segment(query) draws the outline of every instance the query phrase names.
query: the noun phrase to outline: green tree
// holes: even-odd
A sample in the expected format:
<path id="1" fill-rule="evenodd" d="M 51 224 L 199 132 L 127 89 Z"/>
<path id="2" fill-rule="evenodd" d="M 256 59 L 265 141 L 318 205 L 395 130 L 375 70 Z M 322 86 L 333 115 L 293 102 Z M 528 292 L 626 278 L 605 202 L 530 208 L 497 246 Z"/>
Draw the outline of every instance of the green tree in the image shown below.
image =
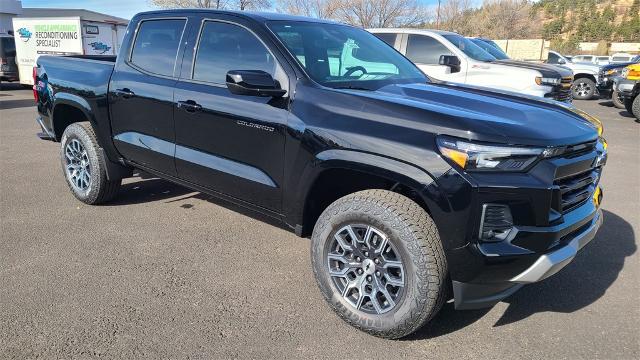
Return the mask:
<path id="1" fill-rule="evenodd" d="M 625 19 L 619 26 L 617 32 L 616 32 L 620 39 L 626 41 L 640 41 L 640 0 L 634 0 L 631 7 L 629 9 L 626 14 Z"/>

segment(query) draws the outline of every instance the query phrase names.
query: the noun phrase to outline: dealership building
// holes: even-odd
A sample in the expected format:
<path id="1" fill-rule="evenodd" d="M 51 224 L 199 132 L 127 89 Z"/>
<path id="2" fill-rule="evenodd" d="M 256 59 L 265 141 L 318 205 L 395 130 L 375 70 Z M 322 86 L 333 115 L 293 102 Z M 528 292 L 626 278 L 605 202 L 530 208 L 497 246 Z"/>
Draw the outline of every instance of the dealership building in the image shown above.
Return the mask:
<path id="1" fill-rule="evenodd" d="M 13 23 L 12 19 L 17 17 L 28 18 L 71 17 L 78 17 L 84 21 L 116 24 L 126 26 L 130 20 L 82 9 L 62 9 L 40 8 L 23 8 L 20 0 L 0 0 L 0 33 L 6 33 L 13 34 Z"/>

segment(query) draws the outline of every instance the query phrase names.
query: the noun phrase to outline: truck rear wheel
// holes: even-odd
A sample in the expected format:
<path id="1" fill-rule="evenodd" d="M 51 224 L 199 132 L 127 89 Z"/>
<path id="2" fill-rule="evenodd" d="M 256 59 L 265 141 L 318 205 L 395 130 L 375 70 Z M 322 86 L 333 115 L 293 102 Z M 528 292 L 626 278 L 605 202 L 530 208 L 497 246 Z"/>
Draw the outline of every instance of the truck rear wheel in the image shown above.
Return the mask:
<path id="1" fill-rule="evenodd" d="M 612 93 L 612 102 L 614 106 L 615 107 L 619 109 L 623 109 L 625 108 L 624 103 L 624 98 L 618 91 L 614 90 Z"/>
<path id="2" fill-rule="evenodd" d="M 64 176 L 71 191 L 77 199 L 87 204 L 98 204 L 110 201 L 116 196 L 121 184 L 121 179 L 111 180 L 107 179 L 103 156 L 94 131 L 91 125 L 86 122 L 72 123 L 65 129 L 61 141 L 61 162 Z"/>
<path id="3" fill-rule="evenodd" d="M 441 241 L 434 223 L 424 209 L 405 196 L 385 190 L 367 190 L 348 195 L 332 203 L 320 216 L 315 226 L 312 237 L 311 256 L 314 274 L 323 295 L 333 310 L 345 321 L 355 327 L 378 337 L 395 339 L 411 334 L 430 320 L 442 308 L 447 292 L 447 266 Z"/>

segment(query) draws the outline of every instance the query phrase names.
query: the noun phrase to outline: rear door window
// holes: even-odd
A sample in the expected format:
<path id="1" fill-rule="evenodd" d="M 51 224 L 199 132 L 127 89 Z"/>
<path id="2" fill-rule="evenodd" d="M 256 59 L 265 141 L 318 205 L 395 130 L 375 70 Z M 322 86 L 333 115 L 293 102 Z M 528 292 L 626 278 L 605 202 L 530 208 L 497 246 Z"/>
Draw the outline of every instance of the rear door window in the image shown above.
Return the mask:
<path id="1" fill-rule="evenodd" d="M 422 64 L 435 65 L 439 64 L 440 55 L 453 55 L 447 48 L 447 47 L 434 38 L 423 35 L 409 34 L 407 46 L 406 55 L 411 61 L 417 64 Z"/>
<path id="2" fill-rule="evenodd" d="M 167 19 L 165 20 L 147 20 L 142 22 L 139 26 L 131 55 L 130 62 L 137 67 L 147 72 L 165 76 L 173 76 L 178 51 L 186 20 L 182 19 Z"/>
<path id="3" fill-rule="evenodd" d="M 397 34 L 393 33 L 375 33 L 374 35 L 388 44 L 393 47 L 394 47 L 397 36 Z"/>

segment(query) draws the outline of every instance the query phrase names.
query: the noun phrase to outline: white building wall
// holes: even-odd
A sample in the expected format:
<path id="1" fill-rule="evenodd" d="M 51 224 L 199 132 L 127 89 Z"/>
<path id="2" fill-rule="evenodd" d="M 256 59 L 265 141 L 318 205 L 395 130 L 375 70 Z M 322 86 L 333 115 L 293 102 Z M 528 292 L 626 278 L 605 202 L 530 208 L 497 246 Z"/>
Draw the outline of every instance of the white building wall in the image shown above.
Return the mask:
<path id="1" fill-rule="evenodd" d="M 20 0 L 0 0 L 0 33 L 6 33 L 11 30 L 13 30 L 12 22 L 12 18 L 17 15 L 22 13 L 22 5 Z"/>

